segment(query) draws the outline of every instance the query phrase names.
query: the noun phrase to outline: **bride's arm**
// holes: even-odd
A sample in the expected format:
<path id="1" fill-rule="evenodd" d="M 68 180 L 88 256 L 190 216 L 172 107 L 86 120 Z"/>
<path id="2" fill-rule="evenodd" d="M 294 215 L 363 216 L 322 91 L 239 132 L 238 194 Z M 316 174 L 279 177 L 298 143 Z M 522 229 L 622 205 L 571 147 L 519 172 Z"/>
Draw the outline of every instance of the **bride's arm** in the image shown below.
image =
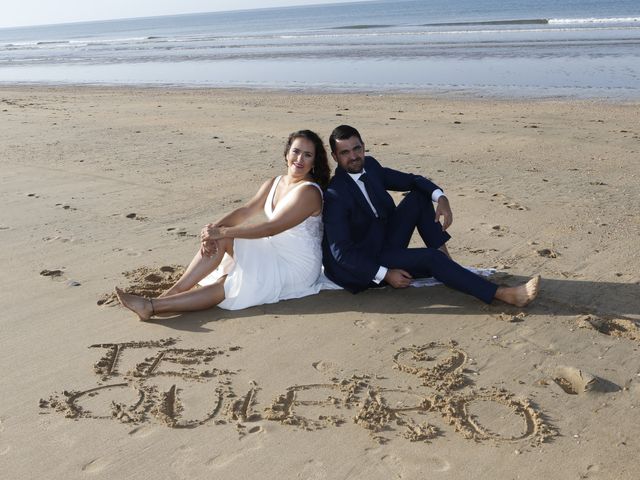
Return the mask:
<path id="1" fill-rule="evenodd" d="M 274 178 L 263 183 L 256 193 L 253 198 L 249 200 L 246 204 L 239 208 L 224 216 L 213 224 L 209 223 L 202 228 L 200 237 L 201 239 L 201 255 L 211 257 L 217 250 L 217 244 L 216 239 L 211 237 L 210 233 L 210 229 L 219 227 L 223 225 L 228 226 L 234 226 L 242 223 L 256 214 L 262 209 L 269 194 Z"/>
<path id="2" fill-rule="evenodd" d="M 207 225 L 220 226 L 235 226 L 244 222 L 261 211 L 265 203 L 274 180 L 274 179 L 266 181 L 258 190 L 252 199 L 251 199 L 244 205 L 224 216 L 212 224 Z"/>
<path id="3" fill-rule="evenodd" d="M 321 212 L 322 208 L 322 197 L 319 191 L 316 187 L 309 185 L 305 185 L 295 189 L 281 206 L 275 216 L 270 220 L 250 225 L 224 226 L 214 226 L 209 229 L 209 234 L 212 238 L 217 239 L 226 237 L 233 238 L 243 238 L 248 239 L 259 238 L 276 235 L 297 225 L 310 216 Z"/>

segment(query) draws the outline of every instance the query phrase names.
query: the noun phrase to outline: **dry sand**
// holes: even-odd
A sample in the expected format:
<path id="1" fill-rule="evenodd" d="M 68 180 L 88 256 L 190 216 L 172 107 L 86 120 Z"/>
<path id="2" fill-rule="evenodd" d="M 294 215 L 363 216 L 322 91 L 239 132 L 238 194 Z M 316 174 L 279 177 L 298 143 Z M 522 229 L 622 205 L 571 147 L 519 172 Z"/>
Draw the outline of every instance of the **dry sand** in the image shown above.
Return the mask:
<path id="1" fill-rule="evenodd" d="M 0 460 L 3 478 L 149 478 L 386 479 L 557 478 L 636 479 L 640 474 L 636 456 L 640 448 L 640 268 L 639 105 L 573 101 L 494 101 L 399 95 L 318 95 L 254 91 L 80 88 L 4 87 L 0 89 L 1 262 L 2 268 Z M 512 284 L 535 272 L 544 277 L 539 299 L 527 309 L 488 305 L 442 287 L 370 291 L 354 296 L 341 290 L 231 313 L 218 309 L 143 323 L 108 299 L 114 284 L 154 294 L 191 259 L 200 227 L 245 201 L 264 179 L 283 172 L 282 144 L 289 131 L 310 127 L 326 137 L 338 122 L 360 128 L 371 154 L 389 166 L 430 176 L 447 191 L 454 213 L 450 253 L 464 265 L 498 268 L 500 280 Z"/>

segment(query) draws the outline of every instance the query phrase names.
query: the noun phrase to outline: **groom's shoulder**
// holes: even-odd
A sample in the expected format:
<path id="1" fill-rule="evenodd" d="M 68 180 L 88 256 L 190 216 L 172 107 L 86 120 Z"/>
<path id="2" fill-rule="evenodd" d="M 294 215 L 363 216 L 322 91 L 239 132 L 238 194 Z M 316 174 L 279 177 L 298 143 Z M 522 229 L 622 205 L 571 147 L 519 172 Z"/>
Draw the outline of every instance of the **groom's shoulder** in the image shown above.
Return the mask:
<path id="1" fill-rule="evenodd" d="M 365 157 L 365 170 L 367 169 L 378 168 L 382 168 L 381 164 L 372 156 L 368 155 L 366 156 Z"/>
<path id="2" fill-rule="evenodd" d="M 327 192 L 329 192 L 344 185 L 344 180 L 345 176 L 343 175 L 335 174 L 330 180 L 327 187 Z"/>

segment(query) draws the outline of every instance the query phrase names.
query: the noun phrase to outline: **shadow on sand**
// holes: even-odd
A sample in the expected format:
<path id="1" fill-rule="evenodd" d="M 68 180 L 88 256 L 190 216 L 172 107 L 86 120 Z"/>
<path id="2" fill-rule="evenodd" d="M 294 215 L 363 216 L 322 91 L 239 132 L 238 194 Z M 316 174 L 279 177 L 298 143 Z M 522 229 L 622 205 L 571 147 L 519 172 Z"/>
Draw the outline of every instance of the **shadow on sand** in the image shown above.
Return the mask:
<path id="1" fill-rule="evenodd" d="M 606 318 L 616 318 L 640 321 L 640 284 L 632 284 L 543 278 L 538 298 L 524 309 L 513 307 L 497 301 L 490 305 L 486 305 L 476 299 L 443 286 L 395 290 L 389 287 L 365 291 L 356 295 L 341 290 L 323 291 L 316 295 L 235 311 L 229 311 L 216 308 L 205 311 L 181 314 L 171 317 L 151 320 L 153 322 L 176 330 L 191 331 L 209 331 L 205 324 L 216 321 L 265 315 L 285 316 L 290 315 L 323 315 L 350 312 L 377 314 L 471 315 L 508 313 L 513 314 L 525 311 L 530 315 L 567 316 L 590 314 Z M 523 282 L 528 278 L 509 275 L 505 283 L 513 285 Z"/>

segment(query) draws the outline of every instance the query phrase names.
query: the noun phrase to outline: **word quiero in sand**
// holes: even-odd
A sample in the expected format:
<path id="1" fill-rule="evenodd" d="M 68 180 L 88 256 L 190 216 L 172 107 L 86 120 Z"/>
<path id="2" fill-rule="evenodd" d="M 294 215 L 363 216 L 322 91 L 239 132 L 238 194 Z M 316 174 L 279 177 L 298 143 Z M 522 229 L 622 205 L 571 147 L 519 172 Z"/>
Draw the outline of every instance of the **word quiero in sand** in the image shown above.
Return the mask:
<path id="1" fill-rule="evenodd" d="M 416 418 L 431 414 L 437 414 L 458 433 L 469 439 L 508 442 L 528 441 L 536 445 L 556 434 L 529 401 L 515 398 L 513 394 L 498 388 L 471 389 L 464 367 L 468 360 L 467 354 L 453 342 L 447 344 L 435 342 L 424 345 L 401 348 L 393 357 L 394 368 L 420 381 L 420 387 L 384 388 L 375 384 L 371 375 L 357 375 L 344 379 L 333 378 L 331 383 L 290 386 L 260 413 L 257 409 L 257 395 L 260 388 L 254 383 L 244 395 L 238 396 L 233 390 L 232 378 L 237 372 L 228 369 L 212 367 L 212 363 L 237 351 L 241 347 L 192 349 L 176 348 L 176 338 L 157 341 L 100 344 L 89 347 L 106 349 L 106 354 L 95 363 L 94 370 L 101 380 L 97 386 L 81 391 L 65 391 L 40 400 L 40 407 L 60 412 L 70 418 L 114 419 L 124 423 L 139 424 L 154 420 L 173 428 L 193 428 L 201 426 L 234 423 L 241 435 L 261 430 L 259 426 L 249 427 L 245 424 L 267 420 L 310 430 L 341 425 L 350 422 L 369 430 L 374 439 L 381 443 L 390 440 L 383 435 L 394 432 L 412 441 L 430 441 L 443 433 L 440 428 Z M 509 418 L 510 425 L 500 433 L 482 424 L 476 410 L 484 405 L 500 411 L 499 416 Z M 141 357 L 132 369 L 123 374 L 118 369 L 124 354 Z M 205 406 L 205 410 L 195 412 L 185 408 L 185 404 Z M 195 396 L 202 401 L 192 401 Z"/>

